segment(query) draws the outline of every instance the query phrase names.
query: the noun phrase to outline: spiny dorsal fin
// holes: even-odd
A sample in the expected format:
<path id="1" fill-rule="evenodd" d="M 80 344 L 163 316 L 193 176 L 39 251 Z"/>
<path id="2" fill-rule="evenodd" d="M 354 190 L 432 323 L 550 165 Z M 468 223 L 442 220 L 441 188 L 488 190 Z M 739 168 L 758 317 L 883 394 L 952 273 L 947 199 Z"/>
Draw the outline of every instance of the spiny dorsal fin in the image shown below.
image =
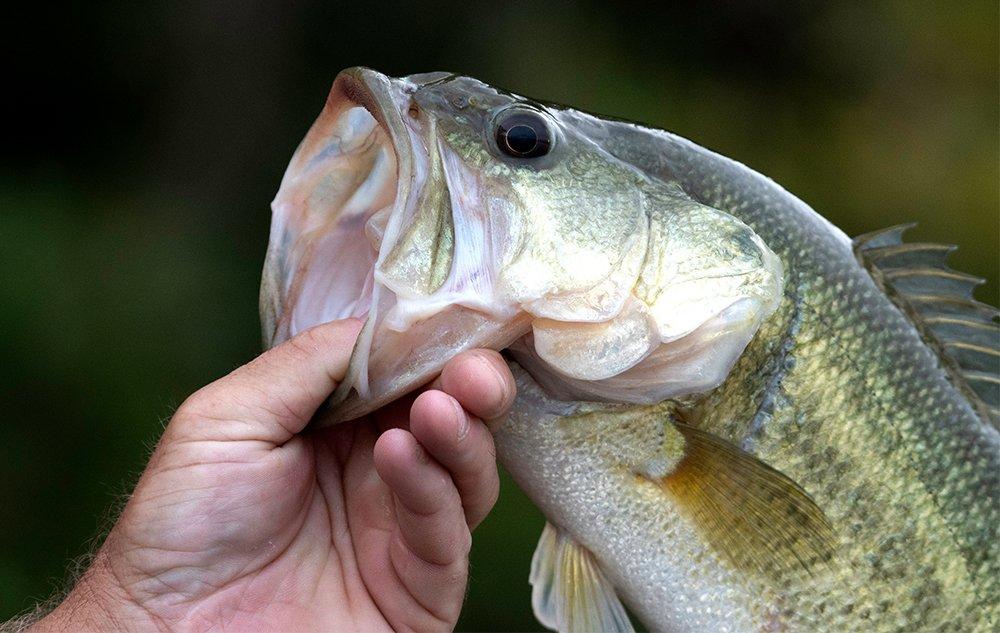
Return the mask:
<path id="1" fill-rule="evenodd" d="M 947 262 L 948 256 L 957 248 L 951 245 L 928 243 L 908 243 L 903 241 L 903 233 L 916 224 L 905 224 L 858 236 L 853 243 L 854 252 L 859 262 L 869 271 L 876 283 L 915 325 L 925 341 L 938 354 L 952 381 L 970 401 L 984 419 L 1000 428 L 1000 311 L 974 299 L 974 290 L 985 280 L 952 269 Z"/>

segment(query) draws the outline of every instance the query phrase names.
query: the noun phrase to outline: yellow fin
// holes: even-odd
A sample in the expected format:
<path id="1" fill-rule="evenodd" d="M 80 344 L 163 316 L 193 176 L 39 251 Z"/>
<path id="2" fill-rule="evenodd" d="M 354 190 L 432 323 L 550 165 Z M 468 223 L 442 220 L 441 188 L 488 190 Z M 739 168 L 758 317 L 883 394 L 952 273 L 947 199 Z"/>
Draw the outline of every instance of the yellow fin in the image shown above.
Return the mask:
<path id="1" fill-rule="evenodd" d="M 626 612 L 610 583 L 603 574 L 592 554 L 566 534 L 547 523 L 540 539 L 532 560 L 529 580 L 532 586 L 532 604 L 536 618 L 546 627 L 565 633 L 600 631 L 610 633 L 628 633 L 634 631 Z"/>
<path id="2" fill-rule="evenodd" d="M 678 509 L 689 518 L 711 547 L 738 569 L 758 573 L 773 581 L 803 572 L 813 575 L 832 561 L 836 545 L 835 535 L 825 515 L 804 490 L 788 477 L 723 439 L 685 424 L 674 424 L 685 440 L 684 455 L 674 471 L 659 481 Z"/>

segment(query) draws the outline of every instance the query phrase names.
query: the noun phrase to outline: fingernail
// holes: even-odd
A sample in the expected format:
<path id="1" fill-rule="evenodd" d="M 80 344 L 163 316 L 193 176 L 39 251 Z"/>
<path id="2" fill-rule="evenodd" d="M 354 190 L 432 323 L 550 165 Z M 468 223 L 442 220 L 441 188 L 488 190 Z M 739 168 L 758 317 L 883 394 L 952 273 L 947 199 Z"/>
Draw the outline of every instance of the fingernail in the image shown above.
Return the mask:
<path id="1" fill-rule="evenodd" d="M 497 368 L 495 364 L 485 357 L 479 356 L 479 362 L 487 366 L 494 377 L 499 388 L 501 398 L 498 411 L 493 412 L 495 416 L 503 413 L 505 409 L 509 406 L 509 402 L 511 398 L 508 387 L 508 383 L 502 373 Z"/>
<path id="2" fill-rule="evenodd" d="M 429 462 L 429 456 L 425 449 L 418 443 L 414 442 L 414 454 L 416 459 L 418 463 L 425 464 Z"/>
<path id="3" fill-rule="evenodd" d="M 466 437 L 470 428 L 470 423 L 469 416 L 457 401 L 453 399 L 452 404 L 456 410 L 460 422 L 457 433 L 457 440 L 460 441 Z"/>

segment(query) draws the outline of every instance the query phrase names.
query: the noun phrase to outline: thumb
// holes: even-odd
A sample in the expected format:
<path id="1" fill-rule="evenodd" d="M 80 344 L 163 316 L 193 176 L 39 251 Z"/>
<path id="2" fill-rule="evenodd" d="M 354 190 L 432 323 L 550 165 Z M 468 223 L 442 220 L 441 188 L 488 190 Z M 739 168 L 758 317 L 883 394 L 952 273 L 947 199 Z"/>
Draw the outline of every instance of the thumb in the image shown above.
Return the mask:
<path id="1" fill-rule="evenodd" d="M 316 326 L 300 333 L 293 338 L 266 352 L 222 378 L 197 391 L 182 404 L 171 423 L 173 430 L 188 439 L 211 440 L 259 440 L 281 445 L 304 428 L 317 410 L 344 377 L 354 344 L 362 325 L 359 319 L 345 319 Z"/>

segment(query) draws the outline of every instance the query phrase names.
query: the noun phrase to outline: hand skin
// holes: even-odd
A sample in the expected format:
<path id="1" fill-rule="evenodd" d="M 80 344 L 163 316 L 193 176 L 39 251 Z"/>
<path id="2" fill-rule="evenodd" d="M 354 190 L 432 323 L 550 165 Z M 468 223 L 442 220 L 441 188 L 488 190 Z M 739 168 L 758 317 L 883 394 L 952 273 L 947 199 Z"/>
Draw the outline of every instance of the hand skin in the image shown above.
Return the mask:
<path id="1" fill-rule="evenodd" d="M 62 604 L 33 627 L 40 631 L 187 630 L 320 631 L 443 630 L 455 627 L 467 584 L 470 533 L 494 505 L 499 488 L 492 437 L 482 420 L 500 416 L 514 399 L 514 384 L 505 364 L 496 352 L 476 350 L 456 356 L 429 389 L 359 421 L 301 434 L 311 417 L 343 377 L 360 322 L 349 319 L 312 328 L 190 396 L 174 414 L 122 514 L 90 566 Z"/>

